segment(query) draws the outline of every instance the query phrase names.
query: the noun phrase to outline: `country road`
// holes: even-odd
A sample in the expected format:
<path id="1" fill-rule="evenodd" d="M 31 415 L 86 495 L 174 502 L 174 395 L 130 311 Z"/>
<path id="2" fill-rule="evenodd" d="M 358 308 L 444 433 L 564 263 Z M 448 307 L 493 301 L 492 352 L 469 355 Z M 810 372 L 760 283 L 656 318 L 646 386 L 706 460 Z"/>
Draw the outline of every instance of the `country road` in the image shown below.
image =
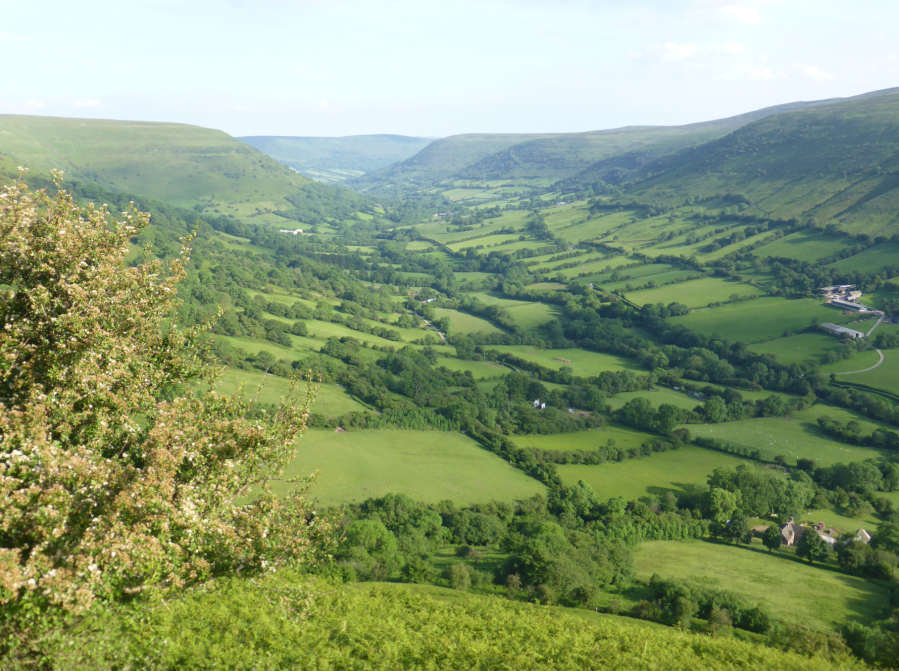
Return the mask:
<path id="1" fill-rule="evenodd" d="M 875 365 L 868 368 L 862 370 L 846 372 L 838 373 L 833 373 L 836 375 L 846 375 L 867 372 L 875 369 L 881 365 L 884 361 L 884 355 L 882 351 L 878 349 L 874 349 L 879 355 L 880 359 Z"/>

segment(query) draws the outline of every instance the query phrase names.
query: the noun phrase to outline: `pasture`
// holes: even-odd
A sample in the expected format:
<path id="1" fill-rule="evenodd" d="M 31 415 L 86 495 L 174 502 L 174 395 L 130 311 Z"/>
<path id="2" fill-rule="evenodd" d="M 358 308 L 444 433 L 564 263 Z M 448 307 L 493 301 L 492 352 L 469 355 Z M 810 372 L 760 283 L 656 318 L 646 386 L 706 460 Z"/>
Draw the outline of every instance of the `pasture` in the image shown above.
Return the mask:
<path id="1" fill-rule="evenodd" d="M 691 425 L 687 427 L 694 436 L 710 437 L 727 442 L 734 446 L 759 451 L 765 460 L 772 461 L 776 455 L 786 455 L 789 464 L 794 465 L 799 457 L 813 459 L 819 465 L 828 465 L 838 462 L 860 461 L 870 458 L 882 460 L 886 453 L 872 448 L 845 444 L 826 436 L 817 425 L 817 419 L 822 416 L 828 416 L 843 422 L 854 420 L 861 424 L 863 433 L 869 433 L 879 426 L 850 411 L 822 404 L 817 404 L 807 409 L 793 414 L 791 418 L 777 417 L 759 418 L 715 424 Z"/>
<path id="2" fill-rule="evenodd" d="M 574 433 L 547 435 L 516 435 L 511 438 L 518 446 L 543 450 L 574 451 L 594 451 L 599 447 L 607 444 L 610 439 L 615 441 L 616 447 L 628 449 L 638 448 L 645 442 L 657 439 L 658 437 L 615 424 L 607 424 L 601 428 Z"/>
<path id="3" fill-rule="evenodd" d="M 783 336 L 784 332 L 795 333 L 811 326 L 813 321 L 845 324 L 854 320 L 856 315 L 845 315 L 840 311 L 816 299 L 789 299 L 778 297 L 764 297 L 758 299 L 697 310 L 685 316 L 672 318 L 672 323 L 680 324 L 692 330 L 708 335 L 718 334 L 723 339 L 749 343 L 755 343 Z"/>
<path id="4" fill-rule="evenodd" d="M 645 579 L 656 573 L 666 578 L 678 578 L 694 582 L 709 588 L 729 591 L 740 595 L 752 602 L 764 604 L 774 616 L 791 624 L 816 628 L 838 628 L 850 622 L 867 622 L 875 618 L 888 603 L 887 592 L 880 584 L 836 570 L 833 566 L 811 566 L 794 558 L 793 552 L 786 549 L 769 554 L 758 539 L 747 548 L 709 541 L 673 542 L 658 541 L 641 544 L 635 555 L 635 571 Z"/>
<path id="5" fill-rule="evenodd" d="M 725 466 L 734 467 L 743 463 L 754 463 L 736 456 L 695 446 L 684 446 L 679 449 L 642 458 L 598 465 L 558 465 L 557 469 L 565 484 L 569 486 L 582 480 L 591 486 L 602 500 L 618 496 L 631 500 L 648 495 L 661 495 L 668 491 L 682 493 L 689 484 L 705 484 L 708 477 L 716 468 Z"/>
<path id="6" fill-rule="evenodd" d="M 386 430 L 365 430 L 340 433 L 328 430 L 310 430 L 298 440 L 296 457 L 285 468 L 285 477 L 308 475 L 317 469 L 321 470 L 317 483 L 309 495 L 328 505 L 337 505 L 344 502 L 358 502 L 392 492 L 407 494 L 416 501 L 435 502 L 448 499 L 462 505 L 498 499 L 510 501 L 545 492 L 545 487 L 462 434 L 432 431 Z M 283 493 L 287 488 L 281 481 L 271 483 L 275 493 Z"/>
<path id="7" fill-rule="evenodd" d="M 847 382 L 866 385 L 877 389 L 881 389 L 899 395 L 899 350 L 884 350 L 884 362 L 875 369 L 868 372 L 838 376 L 838 382 Z M 866 368 L 876 363 L 877 355 L 873 352 L 865 352 L 847 361 L 853 362 L 851 370 L 858 370 Z M 829 365 L 821 369 L 832 373 Z M 847 362 L 841 362 L 835 366 Z"/>
<path id="8" fill-rule="evenodd" d="M 893 242 L 886 242 L 870 248 L 858 254 L 831 264 L 826 267 L 846 271 L 858 271 L 868 273 L 877 272 L 889 266 L 899 265 L 899 243 Z"/>
<path id="9" fill-rule="evenodd" d="M 698 279 L 635 292 L 628 293 L 627 298 L 639 305 L 677 302 L 692 307 L 702 307 L 715 302 L 727 301 L 731 296 L 735 294 L 741 297 L 748 296 L 760 296 L 765 293 L 754 285 L 713 277 Z"/>
<path id="10" fill-rule="evenodd" d="M 528 303 L 506 309 L 517 325 L 525 331 L 534 331 L 544 324 L 559 316 L 561 308 L 543 303 Z"/>
<path id="11" fill-rule="evenodd" d="M 820 360 L 821 355 L 839 348 L 839 339 L 829 334 L 822 332 L 813 332 L 811 333 L 801 333 L 787 337 L 777 338 L 761 343 L 750 345 L 747 349 L 760 354 L 773 354 L 778 362 L 784 364 L 801 363 L 808 360 Z"/>
<path id="12" fill-rule="evenodd" d="M 812 262 L 837 253 L 846 248 L 857 244 L 853 238 L 839 238 L 819 232 L 804 230 L 783 237 L 754 251 L 753 255 L 760 258 L 771 257 L 783 257 Z"/>
<path id="13" fill-rule="evenodd" d="M 462 312 L 454 310 L 442 308 L 435 308 L 434 312 L 437 319 L 448 317 L 450 321 L 450 332 L 463 334 L 474 333 L 498 333 L 502 331 L 487 320 Z"/>
<path id="14" fill-rule="evenodd" d="M 217 391 L 223 394 L 232 394 L 238 390 L 239 385 L 244 384 L 246 394 L 250 397 L 255 397 L 259 403 L 270 404 L 278 404 L 290 389 L 291 382 L 284 378 L 272 375 L 267 375 L 259 371 L 232 368 L 224 371 Z M 352 411 L 365 412 L 367 408 L 346 392 L 344 388 L 335 384 L 320 384 L 315 399 L 310 408 L 311 412 L 337 418 Z M 301 389 L 305 389 L 304 382 Z"/>
<path id="15" fill-rule="evenodd" d="M 702 402 L 690 396 L 686 392 L 659 386 L 653 392 L 648 390 L 622 393 L 609 397 L 608 404 L 613 410 L 617 410 L 631 400 L 637 398 L 646 398 L 656 407 L 662 404 L 669 404 L 685 410 L 692 410 Z"/>
<path id="16" fill-rule="evenodd" d="M 593 376 L 605 371 L 616 371 L 629 370 L 637 372 L 645 372 L 637 362 L 619 356 L 588 351 L 579 349 L 550 349 L 542 350 L 533 346 L 523 345 L 514 345 L 494 346 L 490 345 L 487 349 L 512 354 L 517 357 L 525 360 L 551 369 L 558 370 L 565 366 L 570 367 L 576 376 Z M 568 361 L 559 361 L 563 359 Z"/>

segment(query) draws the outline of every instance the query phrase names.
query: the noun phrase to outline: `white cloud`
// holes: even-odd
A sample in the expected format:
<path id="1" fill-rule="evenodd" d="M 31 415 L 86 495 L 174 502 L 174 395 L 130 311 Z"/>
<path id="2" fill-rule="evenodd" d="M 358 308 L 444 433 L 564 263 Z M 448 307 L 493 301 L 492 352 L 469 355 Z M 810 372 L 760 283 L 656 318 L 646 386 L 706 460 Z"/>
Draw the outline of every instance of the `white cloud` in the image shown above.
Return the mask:
<path id="1" fill-rule="evenodd" d="M 742 53 L 746 51 L 746 47 L 742 44 L 738 42 L 729 42 L 718 47 L 718 50 L 725 53 L 736 54 Z"/>
<path id="2" fill-rule="evenodd" d="M 699 48 L 697 44 L 693 43 L 680 45 L 672 42 L 668 42 L 664 44 L 663 60 L 682 60 L 697 52 Z"/>
<path id="3" fill-rule="evenodd" d="M 320 100 L 317 104 L 317 109 L 322 112 L 326 112 L 330 110 L 330 106 L 327 100 Z"/>
<path id="4" fill-rule="evenodd" d="M 821 81 L 834 79 L 833 75 L 814 66 L 796 63 L 794 63 L 791 68 L 792 72 L 812 79 Z"/>
<path id="5" fill-rule="evenodd" d="M 38 100 L 31 99 L 25 102 L 24 105 L 25 108 L 34 109 L 41 109 L 46 108 L 46 104 Z"/>
<path id="6" fill-rule="evenodd" d="M 73 103 L 75 107 L 82 108 L 92 108 L 105 107 L 105 103 L 103 101 L 91 99 L 85 100 L 75 100 Z"/>
<path id="7" fill-rule="evenodd" d="M 729 6 L 724 8 L 725 12 L 732 17 L 744 23 L 751 24 L 757 24 L 761 22 L 762 18 L 757 6 L 751 5 L 753 6 Z"/>
<path id="8" fill-rule="evenodd" d="M 774 79 L 774 72 L 771 68 L 767 67 L 754 67 L 749 69 L 749 73 L 751 78 L 757 80 L 769 80 Z"/>
<path id="9" fill-rule="evenodd" d="M 243 106 L 239 105 L 235 105 L 232 109 L 237 112 L 243 112 L 247 111 L 247 108 Z"/>

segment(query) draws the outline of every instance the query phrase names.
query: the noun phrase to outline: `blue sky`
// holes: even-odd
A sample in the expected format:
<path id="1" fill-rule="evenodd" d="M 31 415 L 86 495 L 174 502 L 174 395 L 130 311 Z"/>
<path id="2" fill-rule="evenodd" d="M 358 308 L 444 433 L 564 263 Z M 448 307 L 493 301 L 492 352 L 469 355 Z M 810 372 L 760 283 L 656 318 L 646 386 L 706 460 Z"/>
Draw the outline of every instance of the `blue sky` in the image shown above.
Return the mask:
<path id="1" fill-rule="evenodd" d="M 899 48 L 894 32 L 899 24 L 899 2 L 892 0 L 685 0 L 674 1 L 456 0 L 442 2 L 377 0 L 88 0 L 59 2 L 3 0 L 0 16 L 0 54 L 6 69 L 0 89 L 0 113 L 173 121 L 223 129 L 233 135 L 338 135 L 390 133 L 436 137 L 468 132 L 570 132 L 644 124 L 671 125 L 724 117 L 779 103 L 851 95 L 899 85 Z"/>

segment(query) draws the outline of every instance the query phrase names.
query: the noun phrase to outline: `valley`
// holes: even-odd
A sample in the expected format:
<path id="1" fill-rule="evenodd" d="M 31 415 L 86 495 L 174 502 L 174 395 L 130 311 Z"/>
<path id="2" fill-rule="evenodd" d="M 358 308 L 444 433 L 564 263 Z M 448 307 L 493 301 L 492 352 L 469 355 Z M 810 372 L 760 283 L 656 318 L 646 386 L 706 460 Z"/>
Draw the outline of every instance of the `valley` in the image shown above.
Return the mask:
<path id="1" fill-rule="evenodd" d="M 457 136 L 437 139 L 361 135 L 352 140 L 259 136 L 239 138 L 195 126 L 0 115 L 0 174 L 6 185 L 19 178 L 15 165 L 28 166 L 23 183 L 55 192 L 50 170 L 65 171 L 63 185 L 81 206 L 106 203 L 116 217 L 132 202 L 150 215 L 150 226 L 131 236 L 124 267 L 177 258 L 184 237 L 196 232 L 170 323 L 186 331 L 207 324 L 208 366 L 224 368 L 218 379 L 164 388 L 159 400 L 244 395 L 250 420 L 270 421 L 296 378 L 308 378 L 316 394 L 291 457 L 269 485 L 286 500 L 296 479 L 316 474 L 306 497 L 336 531 L 321 579 L 348 585 L 349 600 L 373 590 L 384 613 L 433 592 L 437 609 L 505 609 L 539 619 L 577 615 L 608 627 L 668 636 L 672 626 L 764 657 L 775 649 L 796 668 L 837 668 L 836 656 L 811 667 L 786 641 L 795 637 L 843 643 L 859 659 L 883 661 L 895 639 L 890 619 L 899 551 L 899 229 L 896 186 L 899 92 L 893 89 L 853 98 L 781 106 L 719 121 L 668 128 L 639 127 L 575 134 Z M 792 517 L 804 524 L 805 544 L 772 543 Z M 822 287 L 853 286 L 848 306 L 823 297 Z M 825 323 L 860 332 L 858 339 Z"/>

